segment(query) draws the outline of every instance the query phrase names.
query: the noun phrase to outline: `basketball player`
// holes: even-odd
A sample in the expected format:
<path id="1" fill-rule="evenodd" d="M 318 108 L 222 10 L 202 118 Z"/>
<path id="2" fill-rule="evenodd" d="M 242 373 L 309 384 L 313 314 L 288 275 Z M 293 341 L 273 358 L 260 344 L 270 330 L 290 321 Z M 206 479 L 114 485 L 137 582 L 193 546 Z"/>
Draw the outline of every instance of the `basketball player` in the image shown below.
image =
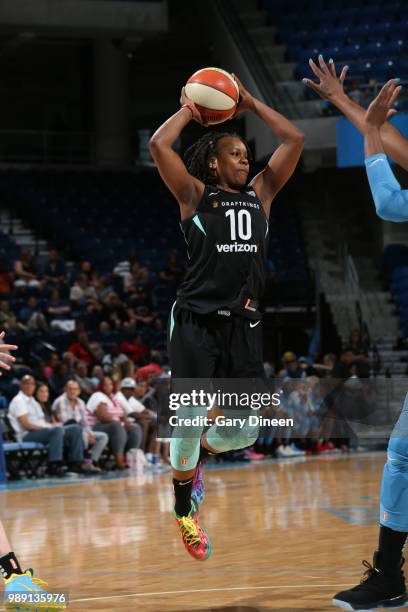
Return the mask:
<path id="1" fill-rule="evenodd" d="M 238 135 L 226 132 L 208 132 L 188 149 L 183 160 L 172 148 L 183 129 L 193 120 L 202 124 L 201 115 L 182 89 L 181 108 L 156 131 L 150 142 L 150 151 L 162 178 L 179 203 L 182 229 L 188 248 L 189 262 L 185 278 L 180 287 L 170 315 L 168 341 L 172 379 L 263 378 L 261 314 L 258 305 L 264 289 L 269 214 L 273 199 L 295 170 L 303 148 L 304 136 L 298 129 L 281 115 L 251 95 L 236 78 L 241 98 L 236 114 L 252 111 L 282 143 L 271 157 L 266 167 L 249 182 L 249 147 Z M 213 425 L 202 438 L 203 428 L 196 428 L 191 435 L 172 437 L 170 450 L 175 498 L 175 516 L 186 549 L 196 560 L 205 560 L 211 555 L 211 545 L 207 534 L 199 525 L 197 507 L 203 496 L 203 485 L 198 464 L 207 455 L 250 446 L 257 439 L 258 429 L 246 426 L 244 430 Z"/>
<path id="2" fill-rule="evenodd" d="M 367 570 L 361 584 L 334 596 L 333 603 L 338 607 L 351 610 L 392 609 L 408 606 L 408 597 L 402 568 L 404 560 L 402 555 L 408 533 L 408 393 L 402 411 L 389 442 L 381 489 L 380 504 L 380 530 L 378 551 L 374 552 L 373 565 L 363 561 Z M 386 120 L 396 112 L 392 107 L 399 93 L 398 79 L 389 81 L 371 104 L 367 111 L 347 98 L 343 90 L 343 82 L 348 70 L 344 69 L 338 79 L 332 59 L 328 67 L 320 55 L 318 68 L 311 59 L 310 66 L 320 82 L 316 83 L 307 79 L 303 80 L 324 98 L 333 101 L 365 136 L 365 161 L 368 178 L 377 213 L 384 220 L 400 222 L 408 220 L 408 191 L 403 191 L 395 178 L 385 155 L 386 152 L 408 171 L 408 141 Z"/>
<path id="3" fill-rule="evenodd" d="M 41 579 L 33 578 L 33 571 L 29 569 L 23 572 L 10 544 L 3 525 L 0 520 L 0 571 L 5 583 L 4 596 L 6 599 L 7 594 L 13 594 L 31 593 L 40 595 L 46 593 L 42 587 L 45 583 Z M 13 351 L 18 348 L 16 345 L 0 344 L 0 368 L 10 371 L 10 365 L 6 362 L 14 362 L 15 358 L 6 351 Z M 30 609 L 37 610 L 45 606 L 37 603 L 24 602 L 24 609 Z M 65 605 L 57 605 L 53 604 L 52 606 L 46 605 L 48 611 L 65 608 Z M 0 342 L 4 340 L 5 332 L 0 332 Z M 7 607 L 16 609 L 16 604 L 6 606 Z M 17 608 L 22 610 L 22 607 Z"/>

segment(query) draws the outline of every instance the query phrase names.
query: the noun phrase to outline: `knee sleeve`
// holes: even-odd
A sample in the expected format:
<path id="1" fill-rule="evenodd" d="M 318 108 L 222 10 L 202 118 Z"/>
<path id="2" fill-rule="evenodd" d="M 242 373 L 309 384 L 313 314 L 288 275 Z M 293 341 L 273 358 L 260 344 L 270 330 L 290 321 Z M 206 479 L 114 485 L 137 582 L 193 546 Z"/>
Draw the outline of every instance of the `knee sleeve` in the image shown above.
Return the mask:
<path id="1" fill-rule="evenodd" d="M 237 425 L 227 425 L 223 426 L 219 424 L 212 425 L 205 436 L 209 446 L 213 449 L 219 452 L 225 452 L 231 450 L 236 450 L 252 446 L 256 441 L 259 435 L 259 425 L 250 425 L 249 420 L 246 418 L 244 425 L 241 427 Z"/>
<path id="2" fill-rule="evenodd" d="M 170 444 L 170 459 L 173 469 L 180 471 L 188 471 L 193 469 L 197 466 L 200 451 L 201 437 L 205 426 L 200 424 L 194 425 L 183 425 L 183 419 L 191 419 L 203 417 L 207 415 L 207 411 L 206 407 L 189 406 L 184 406 L 177 409 L 178 424 L 174 427 Z"/>
<path id="3" fill-rule="evenodd" d="M 188 471 L 194 469 L 198 462 L 200 450 L 201 436 L 198 438 L 172 438 L 170 444 L 170 458 L 173 469 L 180 471 Z"/>

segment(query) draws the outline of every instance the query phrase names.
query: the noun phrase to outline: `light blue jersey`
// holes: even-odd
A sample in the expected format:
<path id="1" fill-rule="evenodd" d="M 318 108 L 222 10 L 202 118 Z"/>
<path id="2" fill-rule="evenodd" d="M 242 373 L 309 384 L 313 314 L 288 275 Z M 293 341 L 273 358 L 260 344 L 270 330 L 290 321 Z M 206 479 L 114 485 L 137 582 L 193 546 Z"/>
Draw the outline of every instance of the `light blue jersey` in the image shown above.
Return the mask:
<path id="1" fill-rule="evenodd" d="M 387 462 L 384 468 L 380 499 L 380 524 L 397 531 L 408 532 L 408 394 L 398 421 L 393 431 L 388 445 Z M 369 182 L 376 209 L 377 215 L 384 220 L 398 222 L 408 221 L 408 190 L 402 190 L 392 171 L 386 156 L 382 153 L 366 158 L 365 163 Z"/>

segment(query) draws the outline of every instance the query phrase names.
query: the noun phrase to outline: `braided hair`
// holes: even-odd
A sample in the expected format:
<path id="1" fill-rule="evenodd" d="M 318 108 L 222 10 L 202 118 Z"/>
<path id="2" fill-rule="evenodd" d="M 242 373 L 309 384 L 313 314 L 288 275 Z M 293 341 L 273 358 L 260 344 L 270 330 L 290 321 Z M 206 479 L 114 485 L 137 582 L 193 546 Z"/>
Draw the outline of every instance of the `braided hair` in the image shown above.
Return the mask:
<path id="1" fill-rule="evenodd" d="M 217 181 L 217 176 L 210 171 L 209 164 L 210 157 L 217 157 L 218 142 L 225 137 L 236 137 L 240 139 L 246 147 L 248 155 L 248 159 L 251 160 L 251 156 L 249 147 L 247 143 L 242 137 L 235 133 L 223 132 L 208 132 L 187 149 L 184 154 L 184 161 L 188 170 L 191 175 L 200 180 L 205 184 L 210 185 L 216 185 Z"/>

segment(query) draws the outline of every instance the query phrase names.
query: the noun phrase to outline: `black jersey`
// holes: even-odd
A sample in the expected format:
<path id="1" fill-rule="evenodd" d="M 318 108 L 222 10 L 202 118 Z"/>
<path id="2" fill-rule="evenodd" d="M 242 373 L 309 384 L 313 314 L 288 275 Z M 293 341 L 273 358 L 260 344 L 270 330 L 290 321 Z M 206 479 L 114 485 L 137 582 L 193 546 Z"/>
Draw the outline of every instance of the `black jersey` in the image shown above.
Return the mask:
<path id="1" fill-rule="evenodd" d="M 234 193 L 221 190 L 216 187 L 206 186 L 194 216 L 179 222 L 187 244 L 189 261 L 186 275 L 178 291 L 178 300 L 186 307 L 194 312 L 205 314 L 221 310 L 230 311 L 254 319 L 260 318 L 258 307 L 264 289 L 265 279 L 265 266 L 268 237 L 268 221 L 259 198 L 251 187 L 238 193 Z"/>

